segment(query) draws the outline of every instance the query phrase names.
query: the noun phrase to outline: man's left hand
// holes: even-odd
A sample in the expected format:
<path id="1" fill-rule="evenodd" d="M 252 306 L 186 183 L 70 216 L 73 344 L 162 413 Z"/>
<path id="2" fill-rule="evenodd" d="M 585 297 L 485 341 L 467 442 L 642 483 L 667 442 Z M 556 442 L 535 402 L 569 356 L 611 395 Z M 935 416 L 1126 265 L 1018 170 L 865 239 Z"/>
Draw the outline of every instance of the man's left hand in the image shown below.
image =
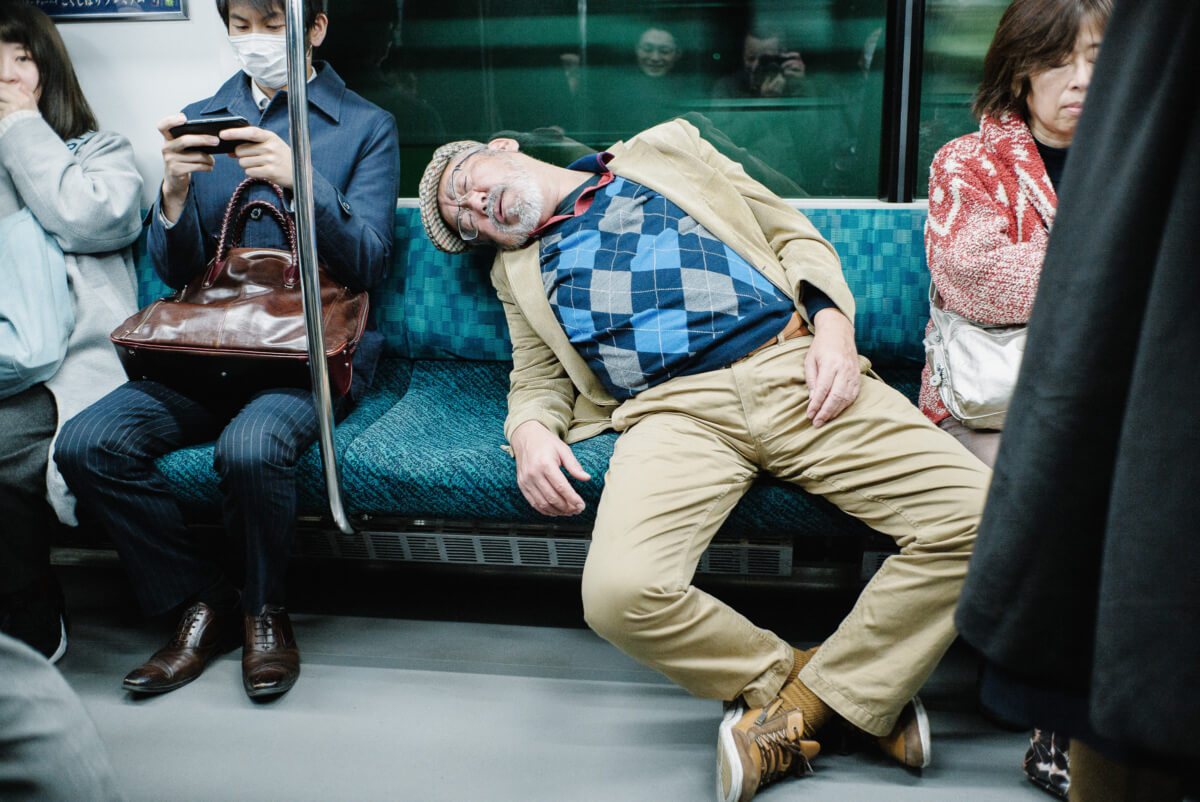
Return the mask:
<path id="1" fill-rule="evenodd" d="M 813 319 L 814 338 L 805 361 L 805 375 L 810 394 L 807 415 L 816 429 L 833 419 L 854 402 L 859 394 L 861 376 L 852 323 L 836 308 L 828 307 L 819 311 Z"/>
<path id="2" fill-rule="evenodd" d="M 288 190 L 293 190 L 292 158 L 289 146 L 274 132 L 256 127 L 224 129 L 220 134 L 221 139 L 240 140 L 232 156 L 238 159 L 239 164 L 249 177 L 266 179 Z"/>

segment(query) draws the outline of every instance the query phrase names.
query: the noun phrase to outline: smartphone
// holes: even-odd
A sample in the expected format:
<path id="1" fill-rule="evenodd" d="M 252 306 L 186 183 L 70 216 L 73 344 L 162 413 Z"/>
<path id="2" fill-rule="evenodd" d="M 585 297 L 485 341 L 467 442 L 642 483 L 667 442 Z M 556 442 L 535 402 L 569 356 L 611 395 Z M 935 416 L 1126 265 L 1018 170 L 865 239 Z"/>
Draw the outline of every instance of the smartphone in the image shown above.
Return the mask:
<path id="1" fill-rule="evenodd" d="M 220 131 L 229 128 L 246 127 L 252 125 L 247 119 L 239 115 L 225 115 L 196 118 L 187 120 L 183 123 L 169 129 L 171 135 L 176 138 L 189 134 L 195 134 L 217 136 Z M 232 152 L 242 140 L 222 140 L 219 145 L 194 148 L 194 150 L 215 154 Z"/>

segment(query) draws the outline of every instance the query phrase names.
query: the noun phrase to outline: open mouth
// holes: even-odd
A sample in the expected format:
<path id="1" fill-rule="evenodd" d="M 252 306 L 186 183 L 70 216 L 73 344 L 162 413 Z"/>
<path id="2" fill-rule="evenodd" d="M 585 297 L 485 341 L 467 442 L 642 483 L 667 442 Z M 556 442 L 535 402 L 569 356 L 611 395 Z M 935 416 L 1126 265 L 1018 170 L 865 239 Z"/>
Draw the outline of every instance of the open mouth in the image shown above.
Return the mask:
<path id="1" fill-rule="evenodd" d="M 505 222 L 503 197 L 506 190 L 506 187 L 496 187 L 491 190 L 485 203 L 483 211 L 484 215 L 491 220 L 496 226 L 503 226 Z"/>

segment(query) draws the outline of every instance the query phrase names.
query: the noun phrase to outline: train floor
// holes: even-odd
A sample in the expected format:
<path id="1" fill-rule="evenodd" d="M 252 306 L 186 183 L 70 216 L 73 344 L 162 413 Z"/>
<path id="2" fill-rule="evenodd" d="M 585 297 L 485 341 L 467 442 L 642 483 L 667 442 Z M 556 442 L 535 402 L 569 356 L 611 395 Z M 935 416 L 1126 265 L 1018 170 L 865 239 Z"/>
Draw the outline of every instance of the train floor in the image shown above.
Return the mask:
<path id="1" fill-rule="evenodd" d="M 120 678 L 166 641 L 168 625 L 143 622 L 115 558 L 77 561 L 56 559 L 72 616 L 70 647 L 59 666 L 95 720 L 124 793 L 132 800 L 384 800 L 500 802 L 522 800 L 689 802 L 714 799 L 716 739 L 721 703 L 692 697 L 599 639 L 581 621 L 575 581 L 338 565 L 300 567 L 292 572 L 290 608 L 303 660 L 300 680 L 288 694 L 268 704 L 250 702 L 241 688 L 239 650 L 222 656 L 194 683 L 166 695 L 138 700 L 121 689 Z M 1020 769 L 1028 735 L 991 724 L 975 710 L 976 660 L 956 645 L 921 692 L 933 726 L 933 764 L 920 773 L 900 767 L 876 753 L 820 754 L 811 776 L 787 779 L 760 791 L 763 802 L 869 800 L 939 802 L 1052 799 L 1025 779 Z M 852 599 L 834 595 L 733 587 L 716 592 L 799 646 L 815 643 L 836 624 Z"/>

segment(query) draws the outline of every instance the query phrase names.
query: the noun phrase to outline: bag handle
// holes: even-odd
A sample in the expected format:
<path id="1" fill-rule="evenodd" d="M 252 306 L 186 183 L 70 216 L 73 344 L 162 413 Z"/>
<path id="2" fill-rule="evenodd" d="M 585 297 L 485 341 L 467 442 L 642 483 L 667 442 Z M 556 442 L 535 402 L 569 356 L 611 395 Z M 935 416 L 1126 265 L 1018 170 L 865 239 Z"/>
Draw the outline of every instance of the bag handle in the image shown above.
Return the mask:
<path id="1" fill-rule="evenodd" d="M 288 241 L 289 263 L 284 273 L 284 287 L 290 289 L 295 287 L 299 279 L 298 257 L 295 228 L 291 218 L 284 214 L 279 208 L 269 201 L 258 199 L 244 205 L 230 228 L 232 247 L 240 247 L 242 238 L 247 221 L 255 216 L 255 212 L 268 214 L 278 223 Z M 228 250 L 225 254 L 218 253 L 204 279 L 204 287 L 210 287 L 226 264 L 228 257 Z"/>
<path id="2" fill-rule="evenodd" d="M 285 209 L 287 204 L 282 188 L 266 179 L 247 177 L 235 188 L 227 205 L 223 219 L 216 253 L 204 277 L 202 286 L 207 288 L 212 286 L 224 265 L 232 248 L 240 246 L 248 216 L 252 214 L 251 210 L 267 211 L 280 226 L 288 242 L 290 257 L 289 267 L 285 272 L 285 287 L 291 289 L 298 282 L 298 255 L 294 222 L 273 203 L 260 199 L 241 205 L 244 194 L 253 186 L 260 184 L 270 187 Z"/>
<path id="3" fill-rule="evenodd" d="M 232 222 L 236 219 L 244 194 L 252 187 L 258 185 L 264 185 L 272 189 L 279 200 L 282 208 L 287 208 L 287 204 L 282 188 L 266 179 L 260 178 L 247 177 L 235 188 L 227 205 L 222 221 L 215 261 L 222 262 L 227 255 L 229 248 L 227 236 Z"/>

